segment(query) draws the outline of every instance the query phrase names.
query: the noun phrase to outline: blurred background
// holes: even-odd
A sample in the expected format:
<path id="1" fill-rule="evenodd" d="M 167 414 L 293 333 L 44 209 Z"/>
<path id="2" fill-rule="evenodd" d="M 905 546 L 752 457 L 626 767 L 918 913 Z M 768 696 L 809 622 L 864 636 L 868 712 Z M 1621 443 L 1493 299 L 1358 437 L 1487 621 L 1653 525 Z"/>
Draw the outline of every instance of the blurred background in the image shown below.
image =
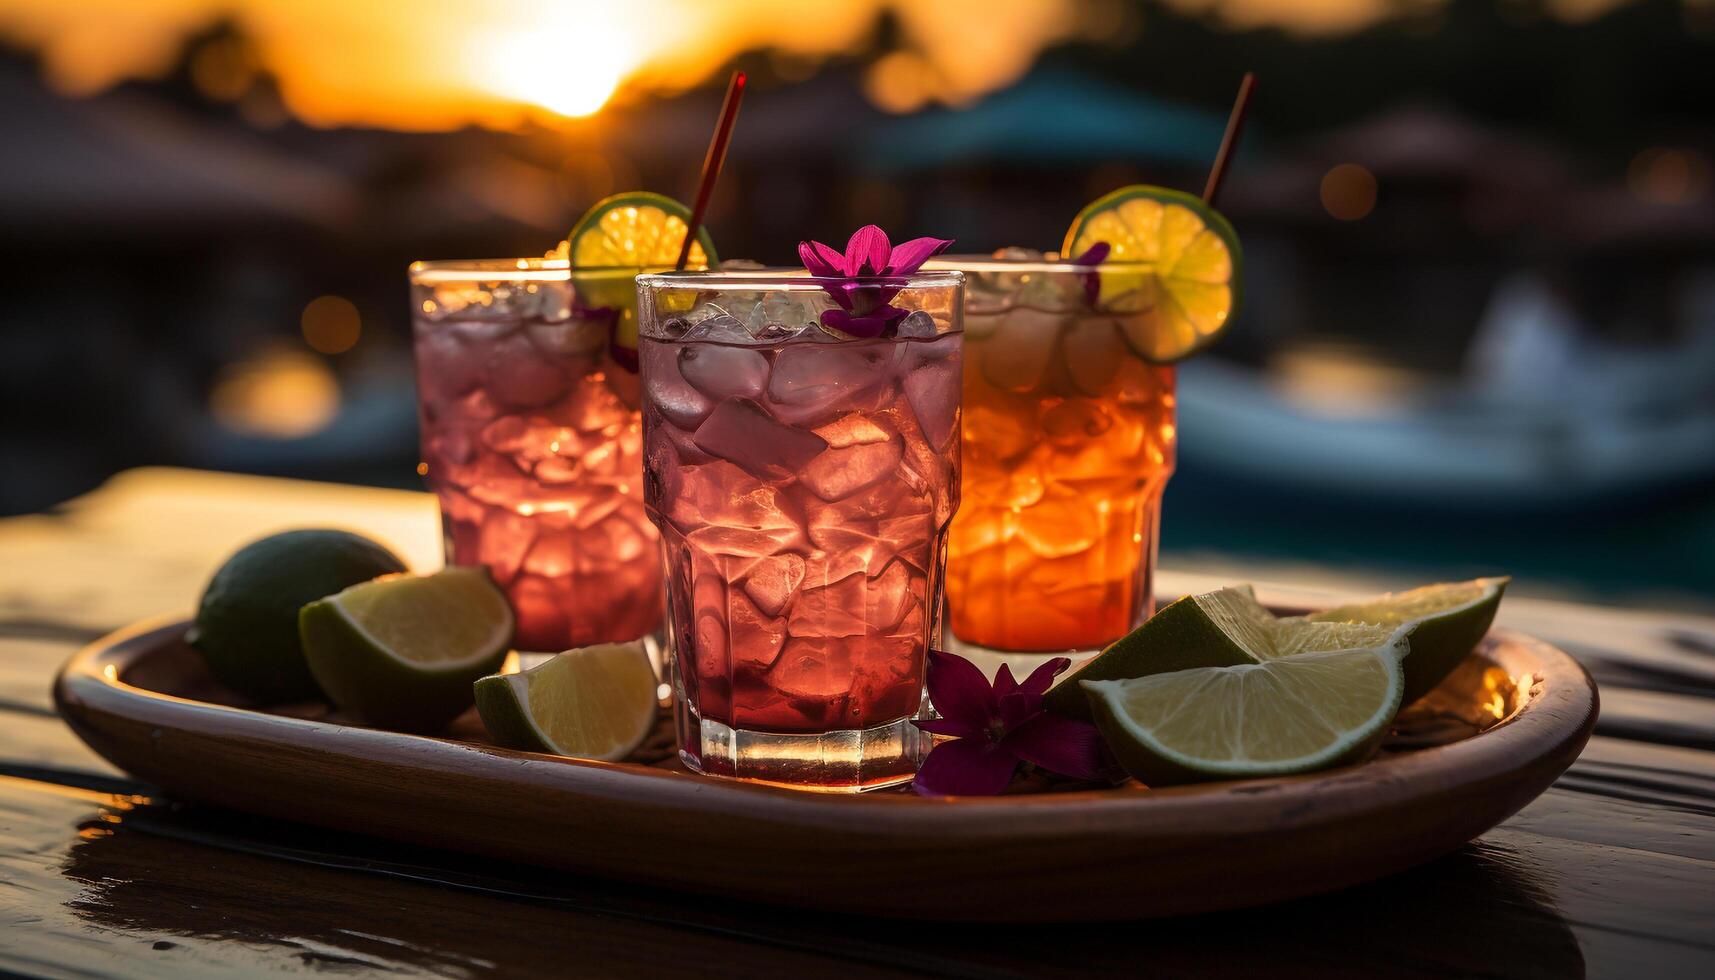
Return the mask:
<path id="1" fill-rule="evenodd" d="M 1509 570 L 1538 594 L 1715 610 L 1715 0 L 1061 0 L 485 2 L 478 0 L 0 0 L 0 246 L 6 270 L 0 316 L 0 514 L 46 510 L 128 467 L 155 463 L 415 488 L 417 455 L 405 270 L 411 259 L 541 255 L 601 196 L 638 187 L 689 199 L 728 72 L 740 66 L 753 78 L 709 222 L 722 255 L 791 264 L 800 238 L 840 241 L 858 224 L 957 238 L 959 251 L 1055 247 L 1083 203 L 1129 182 L 1200 188 L 1241 73 L 1261 75 L 1251 123 L 1221 202 L 1246 245 L 1246 305 L 1223 342 L 1181 370 L 1181 459 L 1164 511 L 1163 561 L 1176 568 L 1316 567 L 1383 572 L 1391 584 Z"/>

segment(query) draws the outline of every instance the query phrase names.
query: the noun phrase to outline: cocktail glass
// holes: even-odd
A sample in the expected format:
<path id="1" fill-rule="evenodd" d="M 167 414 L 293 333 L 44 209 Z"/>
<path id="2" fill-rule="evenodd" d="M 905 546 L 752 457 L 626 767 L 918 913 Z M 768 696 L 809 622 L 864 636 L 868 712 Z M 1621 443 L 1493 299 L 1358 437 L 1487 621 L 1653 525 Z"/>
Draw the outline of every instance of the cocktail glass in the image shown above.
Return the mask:
<path id="1" fill-rule="evenodd" d="M 819 280 L 798 272 L 767 271 L 747 274 L 665 274 L 639 277 L 647 510 L 661 532 L 668 597 L 668 632 L 681 757 L 694 770 L 823 790 L 857 791 L 909 780 L 931 744 L 909 721 L 924 714 L 924 656 L 940 635 L 946 530 L 958 505 L 961 351 L 960 274 L 946 272 L 899 277 L 892 305 L 911 312 L 888 337 L 865 339 L 833 334 L 818 324 L 837 280 Z"/>
<path id="2" fill-rule="evenodd" d="M 617 311 L 580 304 L 579 288 L 623 289 L 636 270 L 578 274 L 576 286 L 563 258 L 414 263 L 410 270 L 421 431 L 421 474 L 439 499 L 448 564 L 486 566 L 516 611 L 518 650 L 552 652 L 597 642 L 626 642 L 658 630 L 664 611 L 656 531 L 644 513 L 641 456 L 640 379 L 612 359 L 609 346 Z"/>
<path id="3" fill-rule="evenodd" d="M 1001 662 L 1028 668 L 1035 655 L 1095 652 L 1135 628 L 1153 612 L 1152 572 L 1157 548 L 1161 497 L 1175 460 L 1174 369 L 1148 363 L 1127 345 L 1120 322 L 1138 313 L 1135 294 L 1120 308 L 1106 308 L 1097 298 L 1097 275 L 1125 275 L 1123 265 L 1083 266 L 1071 263 L 950 257 L 931 266 L 966 271 L 963 439 L 963 503 L 950 535 L 947 592 L 951 613 L 950 646 L 992 672 Z"/>

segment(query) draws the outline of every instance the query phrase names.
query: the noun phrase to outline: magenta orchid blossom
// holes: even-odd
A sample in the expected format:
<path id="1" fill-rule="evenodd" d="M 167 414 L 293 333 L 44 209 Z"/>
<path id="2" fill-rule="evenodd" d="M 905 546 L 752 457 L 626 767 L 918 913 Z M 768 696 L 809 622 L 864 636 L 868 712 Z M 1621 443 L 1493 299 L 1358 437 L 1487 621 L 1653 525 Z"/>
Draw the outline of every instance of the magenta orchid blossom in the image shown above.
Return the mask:
<path id="1" fill-rule="evenodd" d="M 1100 277 L 1094 268 L 1106 260 L 1111 250 L 1109 243 L 1099 240 L 1071 261 L 1077 265 L 1091 267 L 1091 271 L 1082 275 L 1082 282 L 1084 289 L 1086 303 L 1093 307 L 1099 298 L 1100 288 Z"/>
<path id="2" fill-rule="evenodd" d="M 841 280 L 824 287 L 839 308 L 825 311 L 820 318 L 823 325 L 857 337 L 877 337 L 889 334 L 908 312 L 890 304 L 892 299 L 905 284 L 903 278 L 918 271 L 926 261 L 951 245 L 952 240 L 923 237 L 892 246 L 885 232 L 876 225 L 867 225 L 853 233 L 843 253 L 821 242 L 801 241 L 797 249 L 803 265 L 814 277 Z"/>
<path id="3" fill-rule="evenodd" d="M 927 688 L 940 718 L 913 722 L 922 731 L 955 738 L 936 744 L 919 770 L 912 787 L 922 795 L 993 795 L 1005 791 L 1021 761 L 1075 780 L 1110 779 L 1116 768 L 1097 729 L 1090 723 L 1045 711 L 1043 698 L 1056 676 L 1070 667 L 1070 660 L 1060 656 L 1040 665 L 1020 684 L 1003 664 L 992 686 L 978 667 L 960 656 L 933 650 L 928 653 Z"/>

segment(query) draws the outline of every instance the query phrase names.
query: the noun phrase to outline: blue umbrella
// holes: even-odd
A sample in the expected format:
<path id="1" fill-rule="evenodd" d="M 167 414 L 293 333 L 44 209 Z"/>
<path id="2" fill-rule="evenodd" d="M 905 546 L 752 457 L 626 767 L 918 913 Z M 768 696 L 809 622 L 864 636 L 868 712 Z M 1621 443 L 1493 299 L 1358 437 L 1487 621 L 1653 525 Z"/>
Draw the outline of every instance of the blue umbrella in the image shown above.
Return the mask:
<path id="1" fill-rule="evenodd" d="M 1221 115 L 1113 86 L 1078 72 L 1047 68 L 966 109 L 938 109 L 882 122 L 865 135 L 865 164 L 876 171 L 895 173 L 936 169 L 965 163 L 1036 164 L 1088 163 L 1093 160 L 1130 160 L 1205 167 L 1219 146 L 1225 121 Z"/>

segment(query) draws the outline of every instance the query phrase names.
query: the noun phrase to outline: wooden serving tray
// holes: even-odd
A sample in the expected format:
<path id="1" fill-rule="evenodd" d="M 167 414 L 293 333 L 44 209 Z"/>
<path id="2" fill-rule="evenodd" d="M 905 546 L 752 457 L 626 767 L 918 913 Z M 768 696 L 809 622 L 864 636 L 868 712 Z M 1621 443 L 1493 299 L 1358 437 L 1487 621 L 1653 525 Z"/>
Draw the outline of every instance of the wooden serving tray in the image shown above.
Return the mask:
<path id="1" fill-rule="evenodd" d="M 1333 890 L 1396 872 L 1450 852 L 1513 814 L 1553 783 L 1583 749 L 1598 714 L 1596 687 L 1567 654 L 1525 635 L 1496 630 L 1443 686 L 1403 712 L 1381 753 L 1363 764 L 1308 775 L 1152 790 L 1140 786 L 929 800 L 907 792 L 828 795 L 698 776 L 673 767 L 670 743 L 652 740 L 641 761 L 609 764 L 518 752 L 487 745 L 468 717 L 439 739 L 342 724 L 323 708 L 276 714 L 249 709 L 210 679 L 198 655 L 183 643 L 184 620 L 155 620 L 114 633 L 76 654 L 55 679 L 59 712 L 84 741 L 118 767 L 185 799 L 417 844 L 714 895 L 872 915 L 975 921 L 1039 921 L 1144 918 L 1249 906 Z"/>

